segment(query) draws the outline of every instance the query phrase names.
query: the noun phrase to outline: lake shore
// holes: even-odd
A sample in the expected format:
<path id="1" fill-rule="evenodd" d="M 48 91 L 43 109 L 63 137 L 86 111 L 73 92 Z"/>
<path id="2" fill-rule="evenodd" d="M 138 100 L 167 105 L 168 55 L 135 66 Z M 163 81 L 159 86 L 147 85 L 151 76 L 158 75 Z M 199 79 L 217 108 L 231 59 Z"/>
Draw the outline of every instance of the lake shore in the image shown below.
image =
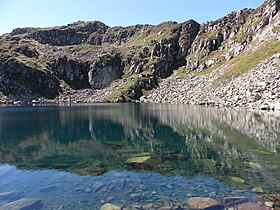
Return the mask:
<path id="1" fill-rule="evenodd" d="M 171 76 L 160 81 L 158 86 L 152 90 L 144 93 L 140 92 L 136 94 L 143 96 L 136 102 L 147 103 L 191 104 L 196 105 L 203 105 L 213 107 L 227 108 L 241 110 L 271 110 L 280 111 L 280 78 L 278 69 L 280 53 L 275 55 L 255 67 L 248 72 L 237 77 L 233 77 L 225 80 L 222 76 L 229 70 L 230 66 L 222 67 L 215 70 L 208 74 L 199 74 L 191 73 L 183 77 L 176 74 L 176 72 Z M 11 95 L 5 96 L 0 91 L 0 104 L 47 104 L 51 103 L 60 104 L 75 104 L 79 103 L 83 104 L 109 102 L 135 102 L 135 100 L 122 97 L 115 97 L 116 93 L 116 87 L 107 87 L 99 90 L 93 89 L 87 89 L 77 90 L 69 88 L 61 93 L 54 99 L 50 99 L 30 93 L 24 93 L 20 95 Z M 121 81 L 118 85 L 122 85 L 125 83 Z"/>

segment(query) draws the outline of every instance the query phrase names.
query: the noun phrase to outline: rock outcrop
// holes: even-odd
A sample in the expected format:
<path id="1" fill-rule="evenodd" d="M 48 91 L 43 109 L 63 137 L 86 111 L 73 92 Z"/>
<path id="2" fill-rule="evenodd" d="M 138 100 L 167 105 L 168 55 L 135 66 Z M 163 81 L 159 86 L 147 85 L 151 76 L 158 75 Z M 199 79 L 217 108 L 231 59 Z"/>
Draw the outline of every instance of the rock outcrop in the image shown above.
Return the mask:
<path id="1" fill-rule="evenodd" d="M 109 55 L 105 55 L 107 56 L 101 57 L 96 61 L 91 64 L 90 69 L 88 72 L 88 81 L 93 88 L 96 89 L 101 89 L 109 86 L 114 80 L 121 79 L 121 78 L 123 74 L 123 69 L 122 62 L 118 54 L 113 56 Z"/>
<path id="2" fill-rule="evenodd" d="M 200 24 L 192 20 L 181 23 L 167 22 L 156 25 L 139 25 L 124 27 L 110 27 L 99 21 L 87 22 L 79 21 L 65 26 L 48 28 L 15 28 L 11 33 L 0 36 L 0 91 L 1 103 L 20 101 L 29 102 L 64 102 L 70 93 L 74 93 L 71 100 L 77 102 L 122 102 L 138 100 L 153 102 L 164 102 L 206 104 L 239 108 L 264 108 L 269 103 L 275 103 L 279 100 L 279 96 L 274 94 L 278 86 L 269 86 L 260 93 L 256 84 L 251 85 L 251 95 L 244 84 L 251 78 L 261 78 L 264 83 L 277 84 L 279 78 L 266 75 L 273 70 L 276 75 L 279 68 L 266 60 L 274 59 L 280 51 L 280 45 L 278 40 L 280 36 L 280 17 L 279 13 L 280 5 L 279 0 L 266 0 L 258 9 L 245 9 L 231 13 L 220 19 Z M 157 90 L 149 94 L 152 89 Z M 83 97 L 86 90 L 87 97 Z"/>
<path id="3" fill-rule="evenodd" d="M 45 71 L 38 66 L 38 68 L 35 66 L 31 66 L 19 59 L 14 57 L 1 60 L 0 70 L 1 68 L 0 77 L 0 88 L 2 92 L 6 95 L 13 94 L 18 95 L 22 94 L 23 95 L 27 93 L 31 93 L 43 95 L 50 98 L 54 98 L 58 93 L 60 89 L 59 85 L 59 81 L 54 77 L 52 72 Z"/>
<path id="4" fill-rule="evenodd" d="M 65 57 L 58 58 L 53 62 L 52 69 L 53 69 L 56 76 L 60 79 L 64 80 L 67 84 L 73 88 L 78 89 L 89 88 L 90 86 L 88 74 L 89 64 L 82 62 L 78 60 L 70 59 L 64 56 Z"/>

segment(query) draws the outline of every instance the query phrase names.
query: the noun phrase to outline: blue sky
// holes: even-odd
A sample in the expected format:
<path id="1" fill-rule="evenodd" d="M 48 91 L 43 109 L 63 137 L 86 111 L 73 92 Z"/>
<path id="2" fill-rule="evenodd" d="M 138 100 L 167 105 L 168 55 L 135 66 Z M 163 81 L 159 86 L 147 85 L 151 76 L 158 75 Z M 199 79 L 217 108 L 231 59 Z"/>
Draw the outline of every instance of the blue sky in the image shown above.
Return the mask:
<path id="1" fill-rule="evenodd" d="M 123 26 L 146 23 L 151 24 L 157 24 L 166 21 L 173 21 L 182 22 L 189 19 L 193 19 L 201 23 L 205 21 L 217 19 L 232 11 L 247 8 L 255 8 L 261 5 L 264 0 L 74 0 L 0 0 L 0 34 L 8 32 L 17 27 L 44 27 L 68 24 L 79 20 L 90 21 L 95 20 L 99 20 L 110 26 L 114 26 L 119 25 Z"/>

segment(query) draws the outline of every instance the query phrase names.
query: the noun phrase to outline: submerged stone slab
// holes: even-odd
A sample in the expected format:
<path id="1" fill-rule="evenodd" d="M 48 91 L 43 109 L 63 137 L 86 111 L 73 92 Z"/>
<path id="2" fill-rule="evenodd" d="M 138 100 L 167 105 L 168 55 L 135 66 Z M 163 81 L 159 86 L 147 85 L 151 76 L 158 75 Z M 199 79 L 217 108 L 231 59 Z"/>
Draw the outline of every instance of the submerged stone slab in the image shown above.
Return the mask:
<path id="1" fill-rule="evenodd" d="M 13 202 L 6 204 L 0 207 L 0 210 L 25 210 L 29 209 L 36 210 L 40 209 L 44 206 L 43 205 L 40 199 L 27 198 L 22 198 L 24 199 L 17 200 Z"/>
<path id="2" fill-rule="evenodd" d="M 244 197 L 225 197 L 221 199 L 221 204 L 226 207 L 230 206 L 234 206 L 239 204 L 248 202 L 248 199 Z"/>
<path id="3" fill-rule="evenodd" d="M 22 193 L 18 191 L 10 191 L 8 192 L 4 192 L 0 193 L 0 200 L 15 200 L 20 198 Z"/>
<path id="4" fill-rule="evenodd" d="M 171 206 L 164 206 L 162 207 L 161 207 L 157 210 L 172 210 L 174 208 Z"/>
<path id="5" fill-rule="evenodd" d="M 121 210 L 121 208 L 119 206 L 108 203 L 104 204 L 100 209 L 101 210 Z"/>
<path id="6" fill-rule="evenodd" d="M 152 157 L 150 156 L 142 156 L 140 157 L 135 157 L 131 158 L 126 161 L 127 164 L 140 164 L 144 163 Z"/>
<path id="7" fill-rule="evenodd" d="M 233 182 L 244 184 L 245 182 L 245 180 L 239 177 L 231 177 L 232 181 L 235 181 Z"/>
<path id="8" fill-rule="evenodd" d="M 54 191 L 58 189 L 58 186 L 56 185 L 49 185 L 51 186 L 46 186 L 41 188 L 40 191 L 41 192 L 49 192 Z"/>
<path id="9" fill-rule="evenodd" d="M 238 205 L 236 209 L 239 210 L 272 210 L 272 209 L 263 205 L 253 203 L 249 202 L 245 203 Z"/>
<path id="10" fill-rule="evenodd" d="M 58 186 L 56 185 L 49 185 L 51 186 L 47 186 L 40 188 L 40 192 L 49 192 L 54 191 L 58 189 Z"/>
<path id="11" fill-rule="evenodd" d="M 204 210 L 217 209 L 222 209 L 220 202 L 212 198 L 206 197 L 194 197 L 186 200 L 186 203 L 189 210 Z"/>
<path id="12" fill-rule="evenodd" d="M 264 193 L 264 190 L 260 187 L 254 187 L 253 189 L 252 187 L 252 191 L 256 193 Z"/>

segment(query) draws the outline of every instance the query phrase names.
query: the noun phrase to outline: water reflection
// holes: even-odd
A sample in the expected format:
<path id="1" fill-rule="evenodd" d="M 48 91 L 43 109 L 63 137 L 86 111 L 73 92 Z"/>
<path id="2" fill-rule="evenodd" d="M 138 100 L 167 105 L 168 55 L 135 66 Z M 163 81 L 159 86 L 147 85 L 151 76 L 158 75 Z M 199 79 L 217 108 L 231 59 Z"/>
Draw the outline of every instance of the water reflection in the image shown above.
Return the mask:
<path id="1" fill-rule="evenodd" d="M 104 187 L 106 196 L 102 198 L 97 196 L 98 203 L 95 207 L 100 207 L 100 202 L 112 197 L 120 202 L 126 198 L 128 191 L 133 191 L 128 195 L 140 193 L 141 200 L 132 198 L 133 203 L 151 199 L 151 193 L 159 191 L 163 193 L 161 197 L 174 197 L 174 205 L 187 197 L 200 196 L 222 197 L 228 195 L 238 195 L 242 194 L 250 197 L 250 189 L 257 187 L 269 193 L 279 192 L 280 186 L 279 167 L 280 115 L 273 113 L 235 111 L 180 105 L 99 104 L 92 106 L 58 107 L 8 107 L 0 109 L 0 162 L 17 166 L 18 170 L 12 175 L 18 174 L 21 178 L 12 185 L 13 178 L 8 179 L 6 185 L 1 182 L 3 189 L 14 190 L 13 186 L 22 186 L 22 192 L 30 182 L 25 180 L 25 176 L 31 176 L 40 183 L 45 179 L 49 181 L 45 185 L 50 186 L 58 184 L 58 178 L 51 181 L 45 177 L 61 177 L 65 182 L 58 187 L 58 193 L 69 193 L 82 191 L 81 195 L 87 200 L 86 191 L 88 182 L 96 182 L 103 183 L 105 179 L 108 184 Z M 126 178 L 126 182 L 123 195 L 119 194 L 118 199 L 112 194 L 116 189 L 120 190 L 121 183 L 111 185 L 113 190 L 109 191 L 113 174 L 118 174 L 118 176 L 133 177 L 132 181 Z M 78 184 L 74 187 L 69 177 L 74 177 Z M 183 188 L 174 187 L 176 180 L 182 184 Z M 133 189 L 142 184 L 146 190 Z M 51 171 L 28 171 L 35 169 L 48 169 Z M 34 185 L 31 191 L 38 192 L 38 186 Z M 198 191 L 197 184 L 203 187 Z M 151 183 L 141 183 L 145 180 Z M 164 184 L 164 190 L 159 187 Z M 88 191 L 93 191 L 93 186 Z M 117 180 L 123 182 L 123 178 Z M 147 186 L 153 186 L 147 190 Z M 131 181 L 131 185 L 126 184 Z"/>

